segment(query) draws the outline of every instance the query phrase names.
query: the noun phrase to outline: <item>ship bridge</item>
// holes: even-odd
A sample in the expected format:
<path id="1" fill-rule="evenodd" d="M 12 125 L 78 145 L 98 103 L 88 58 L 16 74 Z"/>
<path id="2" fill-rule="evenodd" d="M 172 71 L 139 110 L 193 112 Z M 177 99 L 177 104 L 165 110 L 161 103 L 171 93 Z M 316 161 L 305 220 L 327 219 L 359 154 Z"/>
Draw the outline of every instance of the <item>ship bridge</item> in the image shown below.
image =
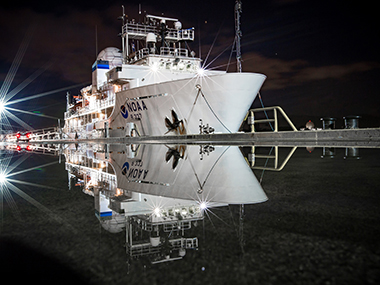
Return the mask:
<path id="1" fill-rule="evenodd" d="M 124 25 L 122 30 L 123 35 L 128 35 L 128 39 L 145 40 L 150 33 L 155 34 L 159 34 L 160 30 L 159 27 L 155 26 L 135 23 L 131 22 Z M 183 41 L 194 41 L 194 28 L 184 29 L 178 30 L 174 28 L 167 28 L 166 31 L 165 40 L 174 42 Z"/>
<path id="2" fill-rule="evenodd" d="M 121 37 L 122 35 L 122 46 L 124 62 L 134 63 L 149 54 L 169 55 L 171 56 L 175 55 L 176 50 L 178 51 L 177 56 L 182 56 L 187 57 L 189 52 L 185 49 L 181 49 L 181 42 L 190 41 L 194 41 L 194 28 L 182 29 L 182 24 L 177 19 L 150 15 L 147 15 L 144 23 L 136 23 L 134 20 L 123 23 Z M 156 47 L 157 40 L 161 42 L 161 48 L 159 51 Z M 140 40 L 144 46 L 140 49 Z M 171 26 L 167 25 L 168 22 L 174 23 Z"/>

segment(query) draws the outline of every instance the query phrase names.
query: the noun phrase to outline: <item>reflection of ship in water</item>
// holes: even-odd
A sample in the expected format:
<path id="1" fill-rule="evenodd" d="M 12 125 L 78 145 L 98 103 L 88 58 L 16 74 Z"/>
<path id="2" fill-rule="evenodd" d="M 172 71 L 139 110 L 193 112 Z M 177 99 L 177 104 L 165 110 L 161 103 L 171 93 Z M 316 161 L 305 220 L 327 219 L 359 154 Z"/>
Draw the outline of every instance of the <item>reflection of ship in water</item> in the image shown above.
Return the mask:
<path id="1" fill-rule="evenodd" d="M 94 196 L 96 215 L 105 229 L 111 232 L 126 231 L 126 249 L 129 257 L 134 258 L 145 256 L 153 263 L 176 260 L 184 257 L 187 250 L 198 248 L 198 239 L 194 233 L 193 229 L 203 217 L 207 208 L 236 204 L 260 203 L 267 200 L 266 196 L 238 147 L 217 147 L 146 145 L 135 146 L 115 145 L 78 146 L 65 148 L 66 166 L 69 175 L 70 185 L 81 185 L 85 193 Z"/>

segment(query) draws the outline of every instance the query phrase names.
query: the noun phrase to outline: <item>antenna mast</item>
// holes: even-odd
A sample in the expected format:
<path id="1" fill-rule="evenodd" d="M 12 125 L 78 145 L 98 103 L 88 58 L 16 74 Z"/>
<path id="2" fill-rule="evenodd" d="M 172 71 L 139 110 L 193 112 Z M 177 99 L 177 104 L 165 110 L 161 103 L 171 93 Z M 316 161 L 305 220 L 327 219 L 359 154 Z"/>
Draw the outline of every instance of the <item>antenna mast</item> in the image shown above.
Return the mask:
<path id="1" fill-rule="evenodd" d="M 97 61 L 98 51 L 98 44 L 97 29 L 97 25 L 95 25 L 95 50 L 96 48 L 95 52 L 96 52 L 95 58 Z"/>
<path id="2" fill-rule="evenodd" d="M 122 45 L 123 63 L 125 63 L 126 57 L 128 54 L 128 39 L 125 39 L 124 34 L 124 28 L 126 15 L 125 14 L 124 5 L 122 5 L 122 16 L 121 16 L 117 19 L 121 19 L 122 21 L 122 32 L 121 30 Z"/>
<path id="3" fill-rule="evenodd" d="M 240 15 L 242 12 L 242 4 L 240 0 L 236 0 L 235 7 L 235 30 L 236 50 L 237 70 L 238 72 L 242 72 L 242 65 L 241 46 L 240 42 L 242 35 L 242 33 L 240 29 Z"/>

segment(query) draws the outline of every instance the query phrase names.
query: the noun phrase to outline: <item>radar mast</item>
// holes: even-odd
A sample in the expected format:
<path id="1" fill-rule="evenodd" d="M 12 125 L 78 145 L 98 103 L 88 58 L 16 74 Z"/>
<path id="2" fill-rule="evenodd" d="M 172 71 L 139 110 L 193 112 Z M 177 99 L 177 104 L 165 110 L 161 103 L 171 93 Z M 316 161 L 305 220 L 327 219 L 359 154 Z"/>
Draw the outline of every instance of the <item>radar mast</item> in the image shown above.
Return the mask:
<path id="1" fill-rule="evenodd" d="M 242 33 L 240 29 L 240 15 L 242 11 L 242 4 L 240 0 L 236 0 L 235 7 L 235 32 L 236 50 L 237 70 L 237 72 L 242 72 L 242 65 L 241 46 L 240 42 L 242 34 Z"/>

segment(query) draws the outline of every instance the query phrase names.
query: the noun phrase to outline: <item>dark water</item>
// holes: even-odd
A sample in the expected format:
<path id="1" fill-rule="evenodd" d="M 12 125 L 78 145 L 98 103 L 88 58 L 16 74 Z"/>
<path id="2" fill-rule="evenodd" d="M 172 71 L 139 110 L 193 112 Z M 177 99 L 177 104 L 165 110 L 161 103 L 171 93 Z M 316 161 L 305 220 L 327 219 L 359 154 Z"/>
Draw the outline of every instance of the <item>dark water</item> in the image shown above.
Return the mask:
<path id="1" fill-rule="evenodd" d="M 64 159 L 58 164 L 58 157 L 32 153 L 14 153 L 10 165 L 16 166 L 13 172 L 42 165 L 49 165 L 10 177 L 15 187 L 2 188 L 1 237 L 1 269 L 3 276 L 13 276 L 16 281 L 26 277 L 58 283 L 65 283 L 78 279 L 84 283 L 99 284 L 201 284 L 205 282 L 215 284 L 379 284 L 380 278 L 380 153 L 378 149 L 360 149 L 354 158 L 347 156 L 344 148 L 337 148 L 331 152 L 317 148 L 310 153 L 304 148 L 298 148 L 281 171 L 253 170 L 268 198 L 267 202 L 242 206 L 236 205 L 212 208 L 203 220 L 189 230 L 188 235 L 198 237 L 199 245 L 198 250 L 189 250 L 182 260 L 152 265 L 146 258 L 129 259 L 125 248 L 126 232 L 110 233 L 101 226 L 94 209 L 94 197 L 83 193 L 80 186 L 68 188 L 69 181 Z M 279 149 L 279 166 L 287 156 L 291 148 Z M 256 158 L 256 165 L 272 166 L 274 162 Z M 270 149 L 255 149 L 256 153 L 268 153 Z M 245 148 L 241 151 L 247 155 L 252 148 Z M 5 158 L 7 154 L 3 152 L 1 157 Z"/>

